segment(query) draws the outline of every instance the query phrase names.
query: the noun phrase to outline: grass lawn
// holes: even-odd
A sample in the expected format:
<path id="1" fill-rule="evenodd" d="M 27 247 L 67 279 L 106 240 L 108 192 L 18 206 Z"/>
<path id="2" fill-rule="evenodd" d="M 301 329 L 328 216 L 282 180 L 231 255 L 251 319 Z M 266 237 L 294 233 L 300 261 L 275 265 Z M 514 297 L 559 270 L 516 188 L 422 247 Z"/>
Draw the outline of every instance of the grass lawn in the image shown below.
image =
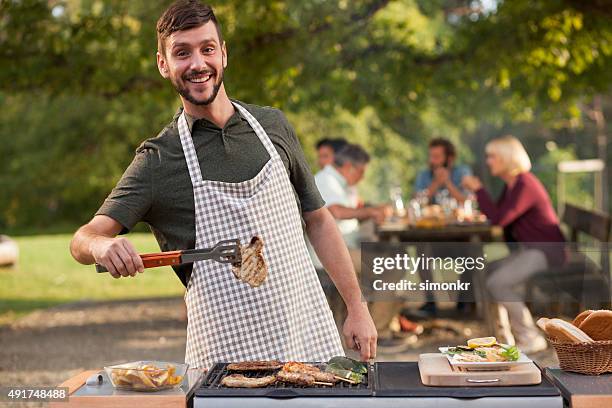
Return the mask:
<path id="1" fill-rule="evenodd" d="M 34 310 L 73 301 L 88 299 L 105 300 L 173 296 L 183 296 L 183 286 L 170 267 L 149 269 L 133 278 L 114 279 L 107 273 L 96 273 L 94 267 L 81 265 L 72 258 L 69 252 L 69 243 L 72 235 L 66 234 L 59 235 L 46 235 L 15 238 L 20 248 L 20 259 L 18 265 L 12 268 L 0 268 L 0 324 L 9 322 Z M 160 251 L 153 236 L 147 233 L 131 233 L 128 237 L 140 253 Z"/>

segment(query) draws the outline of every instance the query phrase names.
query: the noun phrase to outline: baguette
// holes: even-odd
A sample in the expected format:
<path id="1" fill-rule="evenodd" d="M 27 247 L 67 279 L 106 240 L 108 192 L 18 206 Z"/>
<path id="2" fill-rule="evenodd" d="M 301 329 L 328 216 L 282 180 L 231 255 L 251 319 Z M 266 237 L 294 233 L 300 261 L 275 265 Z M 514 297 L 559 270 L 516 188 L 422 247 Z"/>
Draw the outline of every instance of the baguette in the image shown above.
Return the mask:
<path id="1" fill-rule="evenodd" d="M 593 339 L 580 329 L 570 323 L 557 318 L 553 318 L 546 322 L 545 331 L 549 337 L 553 338 L 562 343 L 592 343 Z"/>
<path id="2" fill-rule="evenodd" d="M 587 317 L 584 320 L 580 325 L 580 329 L 596 341 L 612 340 L 612 311 L 608 310 L 599 310 L 593 312 Z"/>
<path id="3" fill-rule="evenodd" d="M 572 322 L 573 325 L 577 327 L 580 327 L 580 325 L 590 314 L 594 312 L 594 310 L 585 310 L 576 316 L 574 320 Z"/>

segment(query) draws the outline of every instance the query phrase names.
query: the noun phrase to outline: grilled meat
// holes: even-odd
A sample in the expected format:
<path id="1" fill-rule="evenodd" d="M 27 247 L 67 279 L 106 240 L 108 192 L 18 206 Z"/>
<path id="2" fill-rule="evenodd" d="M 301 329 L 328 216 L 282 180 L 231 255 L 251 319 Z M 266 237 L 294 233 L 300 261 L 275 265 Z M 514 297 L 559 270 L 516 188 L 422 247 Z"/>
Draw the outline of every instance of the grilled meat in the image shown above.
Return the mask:
<path id="1" fill-rule="evenodd" d="M 315 378 L 311 375 L 306 373 L 298 372 L 289 372 L 281 370 L 276 375 L 277 380 L 283 382 L 290 383 L 298 385 L 312 386 L 316 382 Z"/>
<path id="2" fill-rule="evenodd" d="M 308 373 L 313 376 L 317 382 L 322 382 L 334 384 L 338 381 L 336 377 L 333 373 L 321 372 L 313 373 L 315 372 L 311 373 Z"/>
<path id="3" fill-rule="evenodd" d="M 320 372 L 320 369 L 312 365 L 304 363 L 298 362 L 288 362 L 283 365 L 282 369 L 285 371 L 290 372 L 302 372 L 307 373 L 316 372 Z"/>
<path id="4" fill-rule="evenodd" d="M 338 382 L 333 373 L 322 372 L 318 367 L 311 365 L 303 363 L 297 362 L 288 362 L 283 366 L 282 370 L 291 373 L 302 373 L 310 375 L 314 377 L 315 381 L 322 382 L 333 383 L 331 384 Z"/>
<path id="5" fill-rule="evenodd" d="M 276 376 L 273 375 L 256 378 L 247 377 L 241 374 L 232 374 L 227 376 L 222 379 L 221 384 L 226 387 L 237 388 L 259 388 L 266 387 L 275 383 L 276 381 Z"/>
<path id="6" fill-rule="evenodd" d="M 241 263 L 232 265 L 232 270 L 237 279 L 248 284 L 252 287 L 259 287 L 265 280 L 268 273 L 268 268 L 263 256 L 263 247 L 264 243 L 262 239 L 256 236 L 252 238 L 250 244 L 241 246 L 240 250 L 241 254 Z"/>
<path id="7" fill-rule="evenodd" d="M 262 371 L 277 370 L 284 366 L 280 361 L 274 360 L 268 361 L 247 361 L 235 363 L 228 364 L 226 368 L 229 371 Z"/>

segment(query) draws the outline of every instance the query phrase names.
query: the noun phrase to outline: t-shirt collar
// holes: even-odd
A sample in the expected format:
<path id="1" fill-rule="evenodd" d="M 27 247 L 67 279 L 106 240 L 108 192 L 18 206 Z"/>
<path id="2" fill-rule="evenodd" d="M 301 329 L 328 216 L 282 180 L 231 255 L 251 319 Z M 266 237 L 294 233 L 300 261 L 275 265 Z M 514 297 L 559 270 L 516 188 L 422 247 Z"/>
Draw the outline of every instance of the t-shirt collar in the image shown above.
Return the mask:
<path id="1" fill-rule="evenodd" d="M 327 172 L 341 184 L 343 188 L 349 187 L 348 186 L 348 184 L 345 178 L 332 164 L 329 164 L 324 167 L 323 171 Z"/>
<path id="2" fill-rule="evenodd" d="M 210 128 L 219 131 L 221 130 L 217 125 L 210 121 L 204 118 L 198 119 L 185 112 L 185 116 L 188 127 L 190 132 L 193 133 L 193 128 L 196 122 L 200 122 L 200 126 L 202 126 L 205 128 Z M 237 109 L 236 109 L 234 113 L 230 118 L 226 124 L 224 129 L 227 129 L 236 124 L 244 120 Z M 175 116 L 177 120 L 183 110 L 183 107 L 179 107 Z M 233 103 L 238 101 L 232 99 Z"/>

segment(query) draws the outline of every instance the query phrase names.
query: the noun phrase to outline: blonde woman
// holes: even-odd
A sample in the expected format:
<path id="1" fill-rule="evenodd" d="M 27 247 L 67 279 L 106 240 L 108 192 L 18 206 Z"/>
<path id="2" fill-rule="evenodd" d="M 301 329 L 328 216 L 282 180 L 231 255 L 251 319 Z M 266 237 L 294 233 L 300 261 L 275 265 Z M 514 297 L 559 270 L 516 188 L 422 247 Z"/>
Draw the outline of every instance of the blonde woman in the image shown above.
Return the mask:
<path id="1" fill-rule="evenodd" d="M 464 187 L 475 192 L 481 210 L 493 224 L 501 226 L 509 240 L 523 243 L 520 250 L 512 253 L 509 257 L 500 262 L 500 266 L 493 271 L 487 281 L 487 288 L 500 307 L 500 326 L 506 341 L 511 344 L 515 343 L 522 350 L 528 354 L 546 349 L 546 342 L 535 326 L 530 312 L 525 305 L 523 297 L 515 288 L 520 288 L 530 276 L 551 266 L 558 266 L 564 262 L 563 245 L 544 245 L 535 243 L 552 242 L 564 243 L 565 239 L 559 227 L 559 223 L 547 191 L 531 170 L 531 162 L 527 153 L 518 139 L 512 136 L 505 136 L 490 141 L 486 146 L 486 162 L 491 174 L 502 179 L 506 183 L 498 202 L 493 201 L 478 178 L 471 176 L 465 176 L 462 182 Z"/>

